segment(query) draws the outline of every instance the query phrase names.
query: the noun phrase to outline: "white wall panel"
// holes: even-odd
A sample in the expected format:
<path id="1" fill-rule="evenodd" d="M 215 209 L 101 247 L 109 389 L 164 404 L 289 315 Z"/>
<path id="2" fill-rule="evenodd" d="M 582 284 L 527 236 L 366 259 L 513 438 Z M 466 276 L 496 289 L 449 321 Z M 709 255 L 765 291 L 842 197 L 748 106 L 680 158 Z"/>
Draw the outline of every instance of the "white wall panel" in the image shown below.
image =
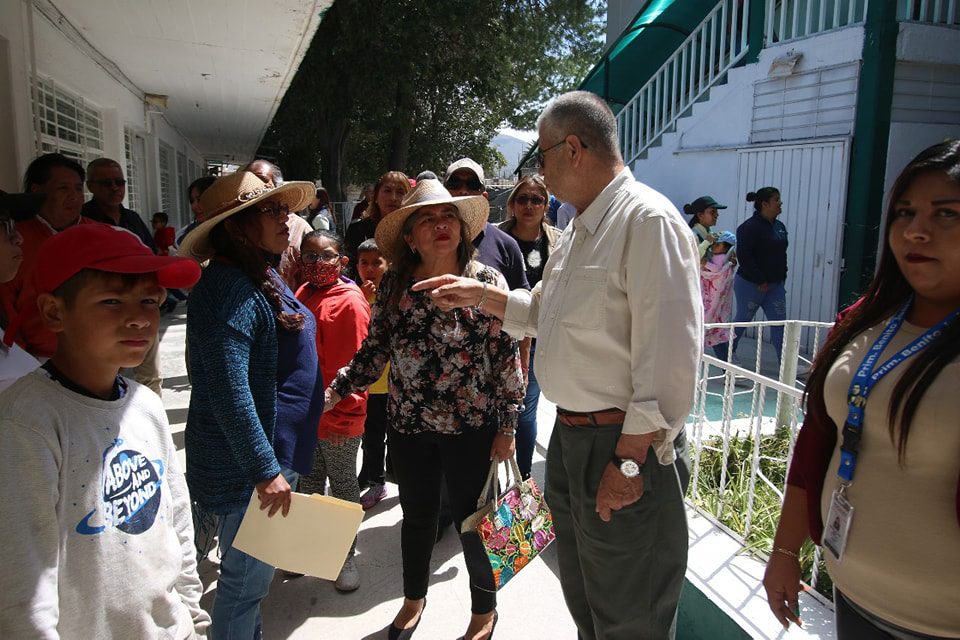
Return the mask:
<path id="1" fill-rule="evenodd" d="M 787 228 L 789 234 L 787 291 L 787 318 L 830 322 L 835 316 L 841 263 L 843 228 L 849 159 L 846 140 L 824 141 L 803 144 L 744 148 L 738 150 L 739 173 L 737 202 L 744 203 L 725 212 L 724 228 L 735 227 L 753 214 L 753 204 L 745 202 L 746 194 L 767 185 L 780 189 L 784 211 L 780 218 Z"/>

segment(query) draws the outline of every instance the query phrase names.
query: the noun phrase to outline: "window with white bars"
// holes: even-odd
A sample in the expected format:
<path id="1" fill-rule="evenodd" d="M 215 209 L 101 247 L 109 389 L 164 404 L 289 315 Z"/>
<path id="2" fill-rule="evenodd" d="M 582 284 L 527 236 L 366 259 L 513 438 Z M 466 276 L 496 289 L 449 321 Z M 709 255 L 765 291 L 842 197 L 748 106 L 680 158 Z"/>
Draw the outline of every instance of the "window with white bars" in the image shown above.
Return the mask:
<path id="1" fill-rule="evenodd" d="M 159 147 L 160 198 L 160 210 L 166 212 L 169 216 L 175 206 L 174 181 L 174 175 L 172 169 L 172 161 L 173 151 L 166 145 L 160 142 Z"/>
<path id="2" fill-rule="evenodd" d="M 124 141 L 126 164 L 126 178 L 127 182 L 126 191 L 129 208 L 139 212 L 142 208 L 141 196 L 142 190 L 141 180 L 142 176 L 142 169 L 144 162 L 144 143 L 143 138 L 134 133 L 126 127 L 124 133 Z"/>
<path id="3" fill-rule="evenodd" d="M 80 97 L 66 90 L 48 78 L 37 78 L 34 88 L 34 113 L 38 120 L 40 129 L 40 153 L 58 152 L 75 159 L 84 164 L 103 155 L 102 117 L 100 111 Z"/>

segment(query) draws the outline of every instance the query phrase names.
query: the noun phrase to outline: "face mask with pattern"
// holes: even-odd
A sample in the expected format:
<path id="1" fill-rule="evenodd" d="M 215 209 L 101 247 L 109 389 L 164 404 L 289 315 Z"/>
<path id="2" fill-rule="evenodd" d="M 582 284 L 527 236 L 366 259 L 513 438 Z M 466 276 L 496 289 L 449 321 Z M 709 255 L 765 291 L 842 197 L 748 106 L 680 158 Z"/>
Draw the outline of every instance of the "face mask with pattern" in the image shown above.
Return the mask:
<path id="1" fill-rule="evenodd" d="M 314 263 L 304 265 L 304 274 L 307 281 L 314 286 L 319 287 L 325 287 L 334 284 L 337 280 L 340 274 L 340 262 L 329 263 L 322 261 L 318 261 Z"/>

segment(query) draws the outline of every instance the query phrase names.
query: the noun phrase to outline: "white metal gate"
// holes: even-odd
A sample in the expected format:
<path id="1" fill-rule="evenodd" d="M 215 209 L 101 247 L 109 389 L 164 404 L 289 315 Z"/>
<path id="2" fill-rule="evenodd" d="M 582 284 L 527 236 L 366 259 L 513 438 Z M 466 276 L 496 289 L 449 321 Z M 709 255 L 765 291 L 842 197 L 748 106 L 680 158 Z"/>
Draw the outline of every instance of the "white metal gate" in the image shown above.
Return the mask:
<path id="1" fill-rule="evenodd" d="M 832 139 L 799 144 L 738 148 L 739 168 L 737 218 L 734 223 L 726 216 L 721 218 L 720 228 L 736 227 L 753 213 L 753 204 L 745 202 L 746 194 L 767 185 L 780 189 L 784 211 L 780 218 L 787 228 L 789 236 L 787 290 L 787 319 L 830 321 L 836 316 L 849 162 L 848 139 Z"/>

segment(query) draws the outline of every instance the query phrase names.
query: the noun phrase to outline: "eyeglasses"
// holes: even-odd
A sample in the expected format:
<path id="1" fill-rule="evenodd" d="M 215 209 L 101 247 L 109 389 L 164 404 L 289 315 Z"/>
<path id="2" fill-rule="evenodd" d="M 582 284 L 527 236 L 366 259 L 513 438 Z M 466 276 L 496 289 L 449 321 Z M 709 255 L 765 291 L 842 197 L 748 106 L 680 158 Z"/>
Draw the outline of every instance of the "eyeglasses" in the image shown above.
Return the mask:
<path id="1" fill-rule="evenodd" d="M 313 264 L 319 261 L 327 263 L 332 263 L 342 256 L 338 253 L 326 252 L 319 254 L 311 251 L 301 252 L 301 258 L 304 263 L 309 264 Z"/>
<path id="2" fill-rule="evenodd" d="M 126 185 L 126 180 L 123 178 L 106 178 L 108 179 L 91 180 L 91 182 L 98 185 L 102 187 L 112 187 L 110 186 L 122 187 Z"/>
<path id="3" fill-rule="evenodd" d="M 0 228 L 2 228 L 8 239 L 12 239 L 18 233 L 16 227 L 16 222 L 12 218 L 4 217 L 0 219 Z"/>
<path id="4" fill-rule="evenodd" d="M 266 214 L 275 219 L 278 219 L 286 215 L 289 215 L 289 209 L 288 205 L 274 202 L 275 203 L 268 203 L 258 206 L 258 212 Z"/>
<path id="5" fill-rule="evenodd" d="M 546 153 L 564 144 L 569 136 L 564 136 L 564 137 L 561 141 L 544 149 L 538 149 L 536 156 L 537 164 L 538 168 L 543 169 L 544 167 L 544 157 Z M 587 144 L 581 139 L 580 142 L 580 146 L 585 149 L 589 148 Z"/>
<path id="6" fill-rule="evenodd" d="M 557 143 L 552 145 L 545 149 L 538 148 L 536 156 L 537 162 L 537 166 L 542 169 L 544 166 L 544 158 L 545 154 L 554 149 L 562 145 L 566 142 L 565 138 Z"/>
<path id="7" fill-rule="evenodd" d="M 546 203 L 546 199 L 540 196 L 530 196 L 525 194 L 515 197 L 514 202 L 521 206 L 526 206 L 529 204 L 535 206 L 541 206 Z"/>
<path id="8" fill-rule="evenodd" d="M 472 178 L 465 180 L 455 177 L 451 177 L 446 181 L 444 186 L 449 190 L 456 190 L 465 186 L 470 191 L 483 192 L 483 184 L 476 178 Z"/>

